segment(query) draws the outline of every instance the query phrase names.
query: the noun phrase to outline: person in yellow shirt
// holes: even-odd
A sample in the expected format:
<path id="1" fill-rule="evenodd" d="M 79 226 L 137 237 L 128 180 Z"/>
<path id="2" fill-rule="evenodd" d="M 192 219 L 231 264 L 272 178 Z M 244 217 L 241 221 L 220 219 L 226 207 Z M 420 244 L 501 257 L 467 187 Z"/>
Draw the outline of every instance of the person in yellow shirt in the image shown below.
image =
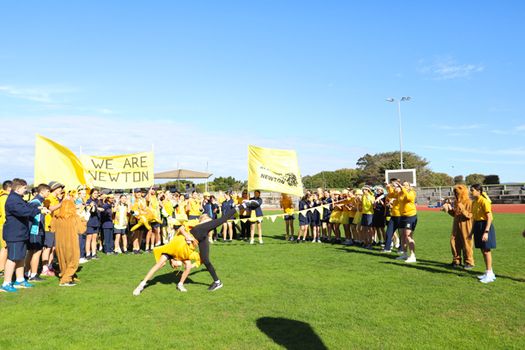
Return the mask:
<path id="1" fill-rule="evenodd" d="M 151 252 L 154 246 L 157 246 L 161 244 L 160 239 L 160 229 L 161 225 L 160 210 L 160 204 L 156 192 L 156 188 L 150 188 L 146 197 L 146 200 L 148 204 L 149 215 L 150 217 L 149 221 L 151 228 L 146 235 L 146 246 L 145 250 L 148 252 Z"/>
<path id="2" fill-rule="evenodd" d="M 415 246 L 415 241 L 413 237 L 413 233 L 415 230 L 417 223 L 417 211 L 415 203 L 416 193 L 407 181 L 400 187 L 401 191 L 400 198 L 399 196 L 401 216 L 400 221 L 400 225 L 407 249 L 406 248 L 405 254 L 397 259 L 405 259 L 406 263 L 416 263 Z"/>
<path id="3" fill-rule="evenodd" d="M 129 215 L 131 211 L 130 202 L 128 198 L 124 193 L 119 196 L 119 201 L 117 205 L 113 207 L 114 216 L 113 220 L 115 237 L 115 247 L 114 251 L 116 254 L 127 253 L 128 244 L 127 237 L 127 231 L 129 219 Z"/>
<path id="4" fill-rule="evenodd" d="M 134 193 L 134 202 L 131 207 L 132 209 L 132 215 L 137 223 L 130 229 L 132 236 L 131 236 L 134 254 L 140 254 L 141 252 L 140 247 L 144 231 L 143 227 L 150 231 L 151 227 L 149 224 L 147 200 L 143 197 L 144 193 L 142 189 L 137 189 Z"/>
<path id="5" fill-rule="evenodd" d="M 281 195 L 280 206 L 283 210 L 285 214 L 284 216 L 285 226 L 285 240 L 288 241 L 288 240 L 293 241 L 294 239 L 294 218 L 295 220 L 294 212 L 294 208 L 293 204 L 292 199 L 288 194 L 282 193 Z"/>
<path id="6" fill-rule="evenodd" d="M 362 220 L 362 203 L 363 193 L 362 189 L 355 189 L 354 192 L 355 196 L 353 202 L 354 207 L 355 209 L 355 213 L 353 221 L 356 224 L 355 229 L 356 236 L 356 240 L 359 245 L 364 245 L 365 241 L 364 231 L 361 224 Z"/>
<path id="7" fill-rule="evenodd" d="M 474 241 L 475 247 L 480 249 L 483 256 L 486 267 L 485 274 L 478 277 L 482 283 L 490 283 L 495 281 L 496 277 L 493 271 L 491 249 L 496 249 L 496 235 L 493 223 L 493 217 L 491 207 L 491 200 L 483 191 L 481 184 L 475 184 L 470 187 L 470 192 L 473 198 L 472 205 L 472 213 L 473 225 L 472 232 L 474 236 Z"/>
<path id="8" fill-rule="evenodd" d="M 400 227 L 400 219 L 401 215 L 400 208 L 400 203 L 399 199 L 401 192 L 401 187 L 398 179 L 392 178 L 389 183 L 386 184 L 387 191 L 386 202 L 386 206 L 385 210 L 390 210 L 390 219 L 387 224 L 386 237 L 385 248 L 381 251 L 384 253 L 390 253 L 392 245 L 393 238 L 396 233 Z M 404 253 L 404 244 L 402 236 L 400 236 L 401 243 L 398 251 L 402 256 Z"/>
<path id="9" fill-rule="evenodd" d="M 174 202 L 173 195 L 168 189 L 160 196 L 164 196 L 160 202 L 162 223 L 161 226 L 161 237 L 164 244 L 168 242 L 172 238 L 170 238 L 174 233 L 170 224 L 170 219 L 172 219 L 174 214 L 174 208 L 173 204 Z M 161 198 L 159 195 L 159 201 Z"/>
<path id="10" fill-rule="evenodd" d="M 3 182 L 2 187 L 0 191 L 0 273 L 3 274 L 7 260 L 7 255 L 6 243 L 3 237 L 3 227 L 6 220 L 5 205 L 8 196 L 11 191 L 12 187 L 12 181 L 8 180 Z"/>
<path id="11" fill-rule="evenodd" d="M 372 243 L 374 236 L 374 229 L 372 225 L 373 223 L 374 204 L 375 198 L 371 186 L 364 186 L 362 189 L 363 193 L 362 200 L 362 215 L 361 222 L 363 237 L 365 241 L 364 247 L 367 249 L 372 249 Z"/>
<path id="12" fill-rule="evenodd" d="M 349 215 L 353 214 L 352 209 L 353 198 L 353 194 L 348 189 L 342 190 L 342 196 L 341 200 L 342 208 L 341 223 L 343 226 L 345 237 L 344 245 L 352 245 L 353 243 L 351 235 L 351 229 L 350 223 L 353 222 L 353 216 L 351 219 Z"/>
<path id="13" fill-rule="evenodd" d="M 188 216 L 189 220 L 193 220 L 199 218 L 203 211 L 202 206 L 202 200 L 200 199 L 199 194 L 195 191 L 193 191 L 190 198 L 187 203 L 187 208 Z"/>
<path id="14" fill-rule="evenodd" d="M 133 295 L 137 296 L 141 294 L 147 283 L 157 271 L 161 269 L 166 263 L 169 260 L 173 268 L 181 267 L 184 263 L 184 270 L 177 285 L 177 289 L 182 292 L 187 292 L 187 290 L 184 286 L 184 283 L 192 268 L 200 266 L 200 258 L 199 253 L 195 250 L 198 245 L 197 241 L 191 234 L 187 232 L 185 226 L 181 226 L 173 239 L 168 244 L 154 248 L 154 255 L 156 262 L 154 266 L 150 269 L 144 278 L 133 292 Z M 191 262 L 195 260 L 195 264 Z"/>

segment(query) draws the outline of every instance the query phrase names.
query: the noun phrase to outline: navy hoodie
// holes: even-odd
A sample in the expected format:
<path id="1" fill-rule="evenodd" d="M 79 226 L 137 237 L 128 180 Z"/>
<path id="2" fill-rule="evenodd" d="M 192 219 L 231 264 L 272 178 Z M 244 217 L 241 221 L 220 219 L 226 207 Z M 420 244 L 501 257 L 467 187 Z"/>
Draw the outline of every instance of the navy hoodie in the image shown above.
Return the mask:
<path id="1" fill-rule="evenodd" d="M 17 242 L 29 240 L 29 233 L 33 218 L 40 213 L 40 209 L 25 202 L 22 197 L 14 191 L 11 191 L 6 201 L 5 207 L 6 217 L 6 221 L 3 228 L 3 239 L 7 242 Z"/>

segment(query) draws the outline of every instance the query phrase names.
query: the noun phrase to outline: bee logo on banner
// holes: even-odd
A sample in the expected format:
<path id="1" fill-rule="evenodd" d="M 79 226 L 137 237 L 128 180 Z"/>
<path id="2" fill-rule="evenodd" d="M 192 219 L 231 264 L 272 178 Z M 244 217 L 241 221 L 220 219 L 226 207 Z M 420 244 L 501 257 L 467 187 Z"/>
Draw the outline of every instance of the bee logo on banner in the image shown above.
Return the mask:
<path id="1" fill-rule="evenodd" d="M 248 149 L 248 191 L 261 190 L 284 193 L 300 196 L 303 196 L 303 187 L 296 152 L 292 150 L 269 149 L 250 145 Z"/>

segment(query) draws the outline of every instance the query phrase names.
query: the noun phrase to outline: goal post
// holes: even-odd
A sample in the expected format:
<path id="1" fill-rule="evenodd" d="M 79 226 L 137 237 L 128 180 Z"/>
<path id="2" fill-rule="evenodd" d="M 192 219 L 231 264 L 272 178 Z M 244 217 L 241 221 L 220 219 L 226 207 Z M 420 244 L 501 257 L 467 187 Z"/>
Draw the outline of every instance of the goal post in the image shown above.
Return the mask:
<path id="1" fill-rule="evenodd" d="M 400 179 L 401 182 L 409 182 L 412 187 L 413 185 L 413 187 L 417 185 L 416 173 L 416 169 L 396 169 L 392 170 L 386 170 L 385 173 L 385 180 L 388 184 L 392 178 L 395 178 Z"/>

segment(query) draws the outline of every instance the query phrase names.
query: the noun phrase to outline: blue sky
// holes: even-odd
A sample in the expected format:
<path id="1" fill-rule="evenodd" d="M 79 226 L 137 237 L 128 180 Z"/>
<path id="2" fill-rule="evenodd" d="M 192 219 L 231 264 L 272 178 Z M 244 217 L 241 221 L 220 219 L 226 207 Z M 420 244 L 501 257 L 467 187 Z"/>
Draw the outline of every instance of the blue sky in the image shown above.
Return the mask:
<path id="1" fill-rule="evenodd" d="M 363 154 L 399 150 L 397 106 L 384 100 L 388 97 L 412 96 L 412 101 L 402 104 L 404 149 L 425 157 L 434 171 L 463 176 L 471 173 L 498 174 L 503 182 L 525 182 L 525 164 L 524 33 L 525 3 L 518 1 L 374 1 L 368 2 L 334 1 L 22 1 L 0 3 L 0 119 L 4 128 L 0 143 L 0 178 L 33 177 L 34 136 L 38 132 L 78 152 L 100 155 L 145 151 L 154 147 L 157 172 L 179 167 L 210 171 L 219 176 L 247 177 L 247 144 L 297 150 L 302 174 L 352 167 Z"/>

